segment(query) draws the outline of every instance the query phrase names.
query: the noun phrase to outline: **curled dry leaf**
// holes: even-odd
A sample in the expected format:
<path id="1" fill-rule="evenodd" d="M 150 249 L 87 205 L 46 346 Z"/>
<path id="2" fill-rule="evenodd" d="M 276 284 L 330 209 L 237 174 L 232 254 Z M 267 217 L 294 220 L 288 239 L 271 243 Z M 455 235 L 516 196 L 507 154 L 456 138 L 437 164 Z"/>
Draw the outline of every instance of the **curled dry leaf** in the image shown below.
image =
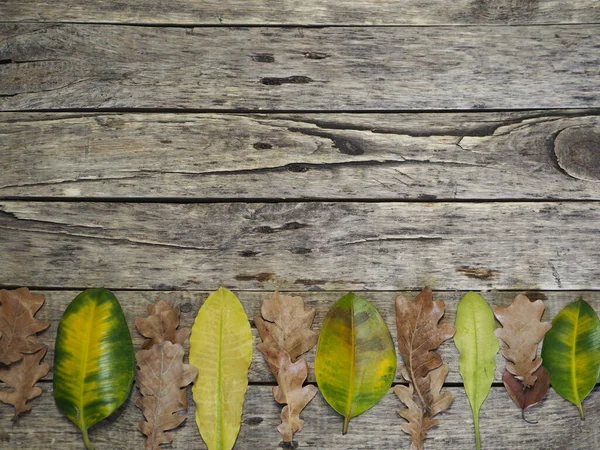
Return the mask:
<path id="1" fill-rule="evenodd" d="M 27 404 L 27 401 L 37 397 L 43 393 L 41 389 L 35 385 L 39 379 L 46 375 L 50 369 L 50 365 L 46 363 L 40 363 L 47 351 L 48 346 L 44 345 L 41 349 L 33 353 L 24 354 L 22 359 L 8 366 L 4 366 L 0 367 L 0 380 L 14 389 L 10 391 L 0 391 L 0 401 L 14 406 L 15 412 L 13 420 L 17 420 L 18 416 L 27 411 L 31 410 L 31 406 Z"/>
<path id="2" fill-rule="evenodd" d="M 404 363 L 402 375 L 409 382 L 409 386 L 396 386 L 394 391 L 407 408 L 400 411 L 400 415 L 408 421 L 402 428 L 411 438 L 413 450 L 422 450 L 427 431 L 439 422 L 433 416 L 448 408 L 453 398 L 450 392 L 440 392 L 448 372 L 448 366 L 444 364 L 439 354 L 435 351 L 441 343 L 453 336 L 455 330 L 451 324 L 438 324 L 444 314 L 445 305 L 442 300 L 433 301 L 433 295 L 430 287 L 426 287 L 411 301 L 400 295 L 396 300 L 396 318 L 398 338 L 398 348 Z"/>
<path id="3" fill-rule="evenodd" d="M 0 290 L 0 363 L 7 365 L 21 360 L 24 354 L 30 354 L 38 351 L 44 346 L 37 340 L 36 333 L 44 330 L 50 326 L 50 322 L 38 320 L 34 316 L 44 303 L 45 295 L 34 295 L 26 288 L 20 288 L 12 291 Z"/>
<path id="4" fill-rule="evenodd" d="M 497 306 L 494 310 L 495 316 L 503 327 L 495 329 L 495 334 L 508 346 L 502 350 L 503 356 L 509 361 L 505 368 L 527 387 L 533 386 L 537 379 L 534 373 L 542 364 L 542 358 L 536 358 L 537 346 L 551 326 L 550 322 L 541 322 L 541 318 L 546 307 L 540 299 L 532 303 L 525 295 L 519 294 L 508 307 Z"/>
<path id="5" fill-rule="evenodd" d="M 147 436 L 145 450 L 158 450 L 161 444 L 172 443 L 174 434 L 167 432 L 177 427 L 187 418 L 176 413 L 184 408 L 181 399 L 182 388 L 190 384 L 197 375 L 198 371 L 195 367 L 183 363 L 184 351 L 181 344 L 174 344 L 169 341 L 165 341 L 159 344 L 153 345 L 150 349 L 138 351 L 136 355 L 137 364 L 139 368 L 136 383 L 142 395 L 136 400 L 136 406 L 141 409 L 146 421 L 138 423 L 138 429 Z"/>
<path id="6" fill-rule="evenodd" d="M 308 364 L 304 359 L 295 360 L 300 356 L 315 346 L 319 335 L 311 329 L 315 314 L 315 309 L 306 309 L 302 298 L 282 295 L 275 291 L 272 297 L 263 301 L 261 308 L 261 314 L 255 318 L 255 324 L 263 342 L 257 346 L 267 361 L 271 370 L 277 381 L 278 385 L 272 389 L 276 402 L 285 405 L 281 414 L 281 424 L 277 427 L 285 442 L 292 442 L 294 433 L 303 429 L 304 422 L 300 418 L 300 413 L 316 394 L 317 388 L 312 385 L 302 387 L 308 372 Z"/>
<path id="7" fill-rule="evenodd" d="M 187 328 L 178 329 L 180 314 L 180 307 L 173 307 L 172 302 L 160 301 L 155 304 L 151 304 L 147 305 L 148 317 L 140 317 L 136 318 L 136 326 L 138 330 L 143 336 L 147 338 L 143 344 L 141 349 L 149 349 L 152 345 L 159 344 L 166 341 L 169 341 L 175 344 L 184 344 L 189 337 L 191 329 Z"/>
<path id="8" fill-rule="evenodd" d="M 524 410 L 529 407 L 535 405 L 543 399 L 547 393 L 550 387 L 550 379 L 548 371 L 545 367 L 541 366 L 532 374 L 536 377 L 536 382 L 531 386 L 525 386 L 523 382 L 507 370 L 504 371 L 502 379 L 505 387 L 513 400 L 522 410 L 522 418 L 527 421 L 524 417 Z"/>

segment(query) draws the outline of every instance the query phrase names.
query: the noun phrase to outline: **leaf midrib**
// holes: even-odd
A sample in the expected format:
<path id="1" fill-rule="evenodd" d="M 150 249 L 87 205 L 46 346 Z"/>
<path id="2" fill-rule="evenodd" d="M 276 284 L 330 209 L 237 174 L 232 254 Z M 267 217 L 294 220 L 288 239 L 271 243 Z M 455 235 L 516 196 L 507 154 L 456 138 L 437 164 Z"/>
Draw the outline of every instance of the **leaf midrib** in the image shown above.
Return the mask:
<path id="1" fill-rule="evenodd" d="M 581 399 L 579 397 L 579 393 L 577 384 L 576 363 L 575 365 L 576 353 L 576 348 L 578 331 L 580 311 L 581 309 L 581 299 L 577 303 L 577 310 L 574 321 L 573 326 L 573 333 L 571 349 L 571 359 L 570 363 L 571 367 L 571 379 L 574 396 L 576 400 L 576 405 L 579 405 L 581 403 Z"/>
<path id="2" fill-rule="evenodd" d="M 350 301 L 350 318 L 351 340 L 351 359 L 350 370 L 349 385 L 347 403 L 346 408 L 346 412 L 345 417 L 347 423 L 351 417 L 351 412 L 352 408 L 354 391 L 355 367 L 355 350 L 356 340 L 354 320 L 354 302 Z"/>
<path id="3" fill-rule="evenodd" d="M 83 428 L 85 423 L 84 414 L 84 402 L 83 400 L 85 388 L 85 379 L 87 378 L 88 368 L 89 349 L 91 338 L 91 331 L 95 322 L 96 302 L 92 301 L 91 304 L 91 312 L 89 315 L 90 320 L 88 320 L 83 349 L 81 367 L 82 365 L 82 374 L 81 387 L 78 406 L 79 406 L 80 424 Z"/>

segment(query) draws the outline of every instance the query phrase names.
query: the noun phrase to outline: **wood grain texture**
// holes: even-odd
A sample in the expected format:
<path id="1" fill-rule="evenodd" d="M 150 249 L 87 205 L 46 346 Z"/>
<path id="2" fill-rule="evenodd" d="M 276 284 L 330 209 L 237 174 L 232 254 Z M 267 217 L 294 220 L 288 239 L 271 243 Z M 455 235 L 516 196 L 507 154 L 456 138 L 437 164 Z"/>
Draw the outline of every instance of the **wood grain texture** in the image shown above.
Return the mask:
<path id="1" fill-rule="evenodd" d="M 135 327 L 135 318 L 147 315 L 145 307 L 150 303 L 155 303 L 161 300 L 171 300 L 181 308 L 181 326 L 191 327 L 199 308 L 210 292 L 192 291 L 114 291 L 123 307 L 136 349 L 140 347 L 143 341 Z M 47 360 L 52 361 L 54 352 L 53 343 L 55 339 L 57 325 L 63 312 L 78 292 L 74 291 L 42 291 L 48 300 L 38 314 L 39 318 L 50 321 L 52 325 L 49 330 L 40 335 L 41 342 L 49 345 Z M 527 293 L 530 299 L 543 299 L 546 307 L 544 320 L 549 321 L 566 305 L 581 296 L 596 310 L 600 312 L 600 291 L 536 291 Z M 394 302 L 396 296 L 401 294 L 411 299 L 419 292 L 381 292 L 368 291 L 358 292 L 360 296 L 371 301 L 383 317 L 396 344 L 396 332 Z M 344 292 L 312 292 L 300 291 L 292 294 L 302 296 L 308 306 L 317 310 L 313 329 L 320 330 L 327 311 Z M 251 383 L 274 383 L 275 381 L 261 353 L 254 351 L 249 377 Z M 453 342 L 449 340 L 440 346 L 440 352 L 445 362 L 449 364 L 450 371 L 446 382 L 451 383 L 460 383 L 461 379 L 458 370 L 458 354 Z M 250 319 L 258 313 L 262 299 L 271 296 L 270 292 L 241 291 L 236 293 Z M 446 304 L 446 313 L 441 323 L 454 323 L 457 305 L 464 292 L 435 292 L 433 297 L 443 299 Z M 515 292 L 492 291 L 482 293 L 490 305 L 509 305 L 516 294 Z M 506 362 L 499 352 L 496 357 L 496 367 L 495 381 L 500 383 Z M 315 348 L 306 355 L 309 366 L 308 382 L 315 382 L 314 366 Z M 254 347 L 261 342 L 251 319 Z M 399 369 L 396 374 L 396 382 L 403 382 Z M 52 371 L 43 379 L 48 380 L 52 379 Z M 402 363 L 398 356 L 398 369 Z"/>
<path id="2" fill-rule="evenodd" d="M 599 107 L 600 25 L 572 25 L 476 27 L 250 28 L 237 27 L 175 28 L 98 25 L 12 24 L 0 23 L 0 111 L 20 110 L 86 108 L 195 108 L 224 110 L 389 110 L 555 108 Z"/>
<path id="3" fill-rule="evenodd" d="M 102 286 L 115 289 L 213 289 L 220 284 L 235 289 L 337 289 L 346 290 L 419 288 L 426 284 L 435 289 L 600 289 L 600 248 L 592 244 L 600 234 L 600 210 L 597 202 L 555 203 L 286 203 L 162 204 L 59 202 L 0 202 L 0 245 L 3 250 L 3 284 L 69 288 L 77 286 Z"/>
<path id="4" fill-rule="evenodd" d="M 309 0 L 302 2 L 283 0 L 273 2 L 261 0 L 229 0 L 225 2 L 206 0 L 199 2 L 191 0 L 172 0 L 168 2 L 147 2 L 140 0 L 58 0 L 50 4 L 40 0 L 8 1 L 0 3 L 0 17 L 6 21 L 59 22 L 63 21 L 94 22 L 174 24 L 204 24 L 213 25 L 230 24 L 412 24 L 473 24 L 590 23 L 600 21 L 600 9 L 594 0 L 571 0 L 567 2 L 558 0 L 455 0 L 451 2 L 424 0 L 391 0 L 363 1 L 350 0 L 328 1 Z"/>
<path id="5" fill-rule="evenodd" d="M 40 114 L 10 113 L 0 114 L 0 197 L 149 198 L 238 199 L 301 199 L 310 198 L 355 199 L 371 198 L 386 199 L 600 199 L 600 165 L 595 163 L 593 137 L 600 135 L 600 118 L 597 111 L 566 110 L 504 113 L 348 114 L 281 114 L 259 115 L 191 114 Z"/>
<path id="6" fill-rule="evenodd" d="M 580 421 L 576 408 L 551 390 L 545 400 L 527 412 L 527 419 L 539 421 L 537 425 L 528 424 L 520 419 L 521 412 L 502 387 L 494 387 L 483 406 L 480 419 L 483 448 L 499 450 L 511 449 L 588 450 L 600 447 L 600 430 L 597 425 L 600 418 L 600 387 L 596 387 L 584 404 L 586 411 L 586 421 Z M 409 448 L 408 436 L 401 431 L 402 419 L 396 416 L 401 404 L 391 390 L 378 405 L 353 419 L 350 431 L 345 437 L 341 435 L 342 418 L 327 405 L 319 393 L 303 412 L 306 427 L 294 436 L 297 448 L 308 449 L 349 450 L 378 448 L 385 450 Z M 28 450 L 44 448 L 79 449 L 81 444 L 75 427 L 57 411 L 53 401 L 49 383 L 43 383 L 43 395 L 33 402 L 33 411 L 14 424 L 4 410 L 9 408 L 0 404 L 0 443 L 7 447 Z M 276 428 L 279 423 L 280 406 L 273 399 L 270 386 L 250 386 L 246 396 L 241 428 L 235 449 L 277 449 L 282 447 L 280 436 Z M 455 394 L 455 400 L 447 411 L 440 415 L 440 424 L 428 433 L 427 449 L 474 449 L 471 414 L 463 388 L 448 388 Z M 142 419 L 141 413 L 133 404 L 138 395 L 136 391 L 119 412 L 90 430 L 90 437 L 96 445 L 97 450 L 143 448 L 143 438 L 136 428 L 136 423 Z M 190 396 L 186 423 L 176 432 L 172 448 L 189 450 L 206 449 L 194 424 L 193 403 Z"/>

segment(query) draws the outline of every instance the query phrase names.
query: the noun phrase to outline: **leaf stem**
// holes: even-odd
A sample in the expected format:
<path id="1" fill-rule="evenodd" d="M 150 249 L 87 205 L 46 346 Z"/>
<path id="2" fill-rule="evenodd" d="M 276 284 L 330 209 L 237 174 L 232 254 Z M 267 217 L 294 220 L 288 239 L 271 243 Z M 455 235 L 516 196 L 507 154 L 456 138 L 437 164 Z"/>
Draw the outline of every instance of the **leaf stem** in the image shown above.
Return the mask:
<path id="1" fill-rule="evenodd" d="M 580 417 L 581 420 L 585 420 L 583 407 L 581 402 L 576 405 L 579 411 Z"/>
<path id="2" fill-rule="evenodd" d="M 84 444 L 87 450 L 95 450 L 94 446 L 89 439 L 88 435 L 88 431 L 85 427 L 82 431 L 83 436 Z"/>
<path id="3" fill-rule="evenodd" d="M 344 419 L 342 434 L 344 435 L 347 434 L 348 430 L 349 423 L 350 419 L 350 416 L 345 416 Z"/>
<path id="4" fill-rule="evenodd" d="M 475 435 L 476 446 L 476 450 L 481 450 L 480 430 L 479 429 L 479 419 L 478 414 L 477 412 L 477 416 L 474 417 Z"/>

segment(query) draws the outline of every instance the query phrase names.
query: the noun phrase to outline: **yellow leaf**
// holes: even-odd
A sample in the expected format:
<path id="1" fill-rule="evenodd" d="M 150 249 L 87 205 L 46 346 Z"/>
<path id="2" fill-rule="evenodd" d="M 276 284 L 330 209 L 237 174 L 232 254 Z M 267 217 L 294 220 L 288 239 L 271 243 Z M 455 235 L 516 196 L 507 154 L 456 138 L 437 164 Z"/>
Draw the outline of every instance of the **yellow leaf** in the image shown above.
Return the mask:
<path id="1" fill-rule="evenodd" d="M 196 409 L 195 416 L 200 433 L 209 450 L 231 450 L 239 432 L 245 393 L 248 385 L 248 371 L 252 357 L 252 336 L 248 318 L 240 302 L 232 292 L 222 287 L 208 297 L 199 311 L 192 328 L 189 360 L 192 365 L 198 368 L 199 373 L 192 389 Z"/>

